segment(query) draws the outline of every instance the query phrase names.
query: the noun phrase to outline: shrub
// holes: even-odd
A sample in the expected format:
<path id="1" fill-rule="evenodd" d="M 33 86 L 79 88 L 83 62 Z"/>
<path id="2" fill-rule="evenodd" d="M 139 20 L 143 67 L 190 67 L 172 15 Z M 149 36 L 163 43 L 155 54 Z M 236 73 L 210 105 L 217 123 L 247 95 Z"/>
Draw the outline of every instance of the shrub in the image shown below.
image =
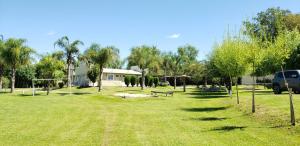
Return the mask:
<path id="1" fill-rule="evenodd" d="M 63 82 L 59 82 L 58 84 L 59 88 L 63 88 L 64 84 Z"/>
<path id="2" fill-rule="evenodd" d="M 145 78 L 145 83 L 144 81 L 145 86 L 149 86 L 149 82 L 150 76 L 146 75 Z"/>
<path id="3" fill-rule="evenodd" d="M 142 86 L 142 79 L 143 78 L 139 77 L 139 85 Z"/>
<path id="4" fill-rule="evenodd" d="M 93 84 L 94 87 L 94 84 L 96 81 L 99 74 L 99 70 L 95 67 L 94 67 L 88 71 L 87 74 L 87 75 L 89 79 Z"/>
<path id="5" fill-rule="evenodd" d="M 150 75 L 148 83 L 148 87 L 152 87 L 153 85 L 153 79 Z"/>
<path id="6" fill-rule="evenodd" d="M 130 76 L 125 76 L 124 81 L 127 87 L 129 86 L 130 82 Z"/>
<path id="7" fill-rule="evenodd" d="M 158 77 L 154 77 L 153 80 L 154 86 L 157 87 L 159 83 L 159 78 Z"/>
<path id="8" fill-rule="evenodd" d="M 130 81 L 132 87 L 134 87 L 134 86 L 136 83 L 136 77 L 135 76 L 131 76 Z"/>
<path id="9" fill-rule="evenodd" d="M 167 81 L 165 82 L 160 82 L 160 86 L 161 86 L 165 87 L 170 85 L 171 84 Z"/>

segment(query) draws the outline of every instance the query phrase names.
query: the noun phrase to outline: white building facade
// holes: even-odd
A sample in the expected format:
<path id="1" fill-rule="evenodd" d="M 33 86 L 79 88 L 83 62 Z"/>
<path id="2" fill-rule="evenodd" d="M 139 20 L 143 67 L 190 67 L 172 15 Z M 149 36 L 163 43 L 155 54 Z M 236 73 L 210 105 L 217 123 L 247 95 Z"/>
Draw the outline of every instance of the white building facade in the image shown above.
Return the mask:
<path id="1" fill-rule="evenodd" d="M 132 70 L 120 69 L 116 69 L 104 68 L 102 78 L 102 85 L 105 86 L 125 86 L 124 79 L 125 76 L 128 75 L 141 76 L 141 73 L 137 71 Z M 84 62 L 81 62 L 79 66 L 75 70 L 75 74 L 73 82 L 74 85 L 79 86 L 97 86 L 98 84 L 97 82 L 94 84 L 90 81 L 87 75 L 89 68 Z"/>

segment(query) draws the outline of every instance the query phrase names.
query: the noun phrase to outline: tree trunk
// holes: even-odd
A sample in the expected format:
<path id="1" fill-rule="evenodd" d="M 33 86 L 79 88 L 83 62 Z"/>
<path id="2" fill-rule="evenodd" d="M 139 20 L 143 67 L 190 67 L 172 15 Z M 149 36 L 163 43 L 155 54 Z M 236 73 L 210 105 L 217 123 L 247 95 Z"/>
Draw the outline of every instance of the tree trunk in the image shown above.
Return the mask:
<path id="1" fill-rule="evenodd" d="M 252 68 L 253 66 L 253 73 L 252 78 L 253 82 L 252 93 L 252 113 L 255 113 L 255 83 L 256 85 L 254 73 L 255 71 L 255 69 L 254 62 Z"/>
<path id="2" fill-rule="evenodd" d="M 183 78 L 183 91 L 186 92 L 186 80 L 187 79 Z"/>
<path id="3" fill-rule="evenodd" d="M 142 69 L 142 78 L 141 79 L 142 81 L 140 87 L 141 85 L 141 90 L 144 90 L 145 78 L 145 71 L 146 70 Z"/>
<path id="4" fill-rule="evenodd" d="M 70 63 L 68 63 L 67 68 L 67 81 L 68 79 L 67 87 L 71 87 L 71 81 L 70 68 L 70 66 L 71 68 Z"/>
<path id="5" fill-rule="evenodd" d="M 237 104 L 239 104 L 239 96 L 238 83 L 238 78 L 236 81 L 236 94 L 237 100 Z"/>
<path id="6" fill-rule="evenodd" d="M 232 99 L 232 77 L 230 75 L 230 79 L 229 90 L 229 94 Z"/>
<path id="7" fill-rule="evenodd" d="M 167 76 L 166 78 L 167 74 L 167 71 L 165 67 L 164 72 L 164 82 L 167 82 Z"/>
<path id="8" fill-rule="evenodd" d="M 177 78 L 175 74 L 174 79 L 174 89 L 176 89 L 176 78 Z"/>
<path id="9" fill-rule="evenodd" d="M 14 68 L 12 68 L 12 70 L 11 74 L 12 72 L 11 77 L 11 91 L 9 92 L 14 93 L 15 87 L 15 79 L 16 69 Z"/>
<path id="10" fill-rule="evenodd" d="M 3 87 L 3 83 L 2 76 L 0 76 L 0 92 L 1 92 Z"/>
<path id="11" fill-rule="evenodd" d="M 285 84 L 289 92 L 289 97 L 290 105 L 290 109 L 291 121 L 291 125 L 294 126 L 295 126 L 295 118 L 294 109 L 293 102 L 292 93 L 292 89 L 289 88 L 288 83 L 286 80 L 283 69 L 282 65 L 281 68 L 284 79 Z"/>
<path id="12" fill-rule="evenodd" d="M 50 81 L 48 79 L 47 88 L 47 95 L 49 95 L 50 89 Z"/>
<path id="13" fill-rule="evenodd" d="M 101 65 L 99 69 L 99 79 L 98 83 L 99 89 L 98 87 L 98 92 L 101 92 L 102 88 L 102 78 L 103 70 L 103 66 Z"/>
<path id="14" fill-rule="evenodd" d="M 204 77 L 204 87 L 207 87 L 207 77 Z"/>

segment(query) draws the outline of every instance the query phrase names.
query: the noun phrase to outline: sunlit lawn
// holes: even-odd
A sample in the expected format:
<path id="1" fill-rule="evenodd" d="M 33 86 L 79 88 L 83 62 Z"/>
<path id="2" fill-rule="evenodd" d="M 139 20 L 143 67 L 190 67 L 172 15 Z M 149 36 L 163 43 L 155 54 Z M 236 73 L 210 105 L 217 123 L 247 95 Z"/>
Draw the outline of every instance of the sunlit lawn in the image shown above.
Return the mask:
<path id="1" fill-rule="evenodd" d="M 140 93 L 149 94 L 151 90 L 173 90 L 170 88 L 147 89 L 140 92 L 140 88 L 112 87 L 106 87 L 101 94 L 96 92 L 97 88 L 72 89 L 73 94 L 70 95 L 67 88 L 54 91 L 48 96 L 39 91 L 36 96 L 32 97 L 29 89 L 23 96 L 20 91 L 13 95 L 6 93 L 0 95 L 0 145 L 103 145 L 300 145 L 300 137 L 299 126 L 292 128 L 288 125 L 289 108 L 287 95 L 275 96 L 266 92 L 257 96 L 258 109 L 256 114 L 252 115 L 250 107 L 250 93 L 241 93 L 241 103 L 239 106 L 235 105 L 235 97 L 231 98 L 224 93 L 220 93 L 208 95 L 202 93 L 195 89 L 188 89 L 188 93 L 183 93 L 179 88 L 172 98 L 163 96 L 146 98 L 126 99 L 113 96 L 116 92 Z M 300 95 L 295 96 L 296 115 L 298 124 L 300 124 L 299 99 Z M 275 115 L 279 115 L 278 119 Z"/>

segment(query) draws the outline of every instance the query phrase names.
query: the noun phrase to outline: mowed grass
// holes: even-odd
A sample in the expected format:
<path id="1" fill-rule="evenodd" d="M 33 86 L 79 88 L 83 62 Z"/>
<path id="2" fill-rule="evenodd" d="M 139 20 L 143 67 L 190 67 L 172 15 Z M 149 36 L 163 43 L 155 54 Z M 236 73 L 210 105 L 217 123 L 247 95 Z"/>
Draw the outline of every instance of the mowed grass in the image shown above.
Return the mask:
<path id="1" fill-rule="evenodd" d="M 235 105 L 235 97 L 231 98 L 224 93 L 206 94 L 200 92 L 196 89 L 188 89 L 188 93 L 183 93 L 179 88 L 172 98 L 163 96 L 146 98 L 126 99 L 113 96 L 116 92 L 139 93 L 150 94 L 150 90 L 173 90 L 170 88 L 147 89 L 141 92 L 139 87 L 130 88 L 122 87 L 107 87 L 100 93 L 96 93 L 97 88 L 72 89 L 73 95 L 66 92 L 70 89 L 62 89 L 54 92 L 47 96 L 43 93 L 39 93 L 33 97 L 29 91 L 23 95 L 18 93 L 14 94 L 4 93 L 0 94 L 0 145 L 83 145 L 194 145 L 300 145 L 300 137 L 299 126 L 291 127 L 288 125 L 288 101 L 286 95 L 282 95 L 282 101 L 277 101 L 281 96 L 273 96 L 272 94 L 258 95 L 257 98 L 258 109 L 256 114 L 251 114 L 249 92 L 241 93 L 241 105 Z M 299 124 L 300 111 L 296 107 L 296 115 Z M 295 97 L 295 106 L 300 106 L 297 94 Z M 265 110 L 271 113 L 280 113 L 278 118 L 272 114 L 265 112 L 259 112 Z M 277 105 L 282 105 L 282 107 L 277 108 Z M 283 123 L 280 121 L 287 121 Z"/>

